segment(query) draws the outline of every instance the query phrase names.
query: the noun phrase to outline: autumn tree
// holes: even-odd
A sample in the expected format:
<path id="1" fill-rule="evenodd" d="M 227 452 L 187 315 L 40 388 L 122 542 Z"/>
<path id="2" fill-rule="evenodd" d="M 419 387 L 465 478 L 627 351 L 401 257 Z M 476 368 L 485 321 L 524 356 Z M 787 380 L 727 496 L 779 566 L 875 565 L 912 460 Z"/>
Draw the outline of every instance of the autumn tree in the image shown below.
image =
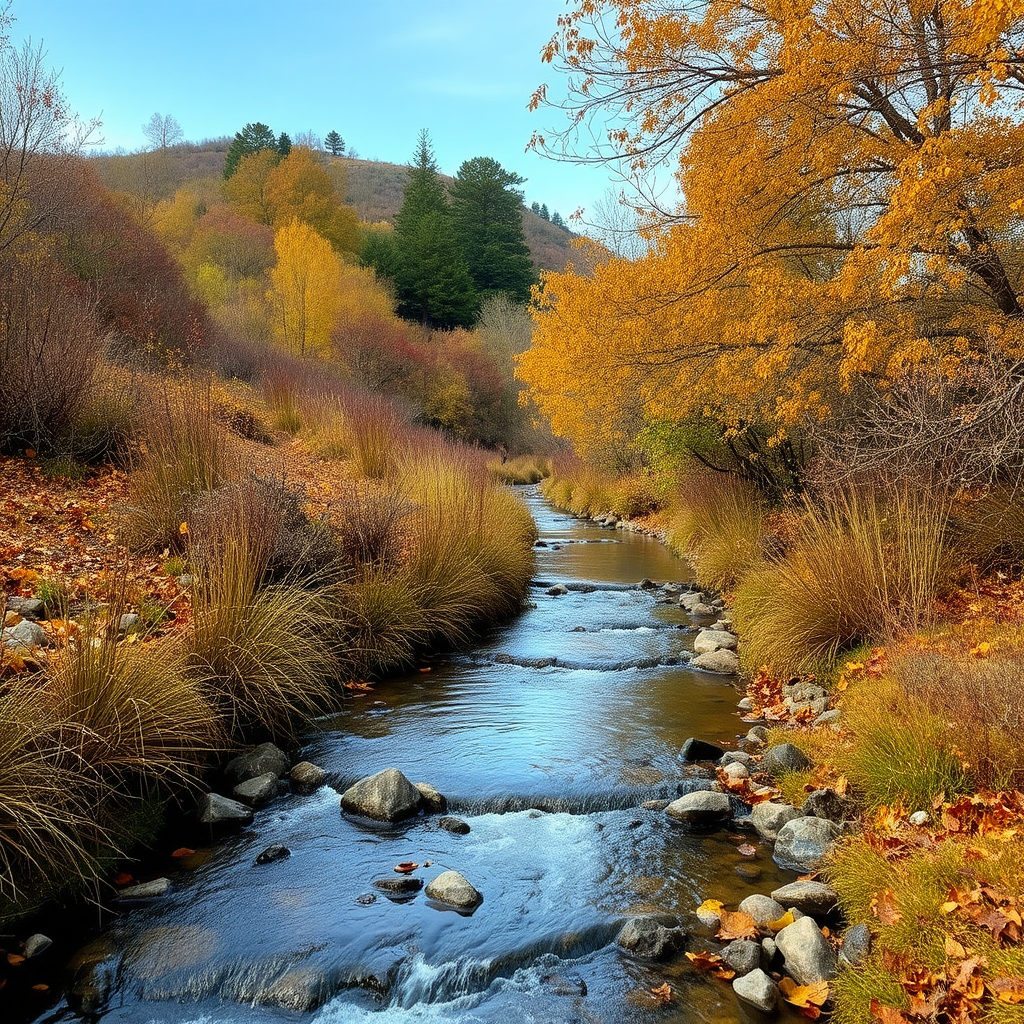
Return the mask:
<path id="1" fill-rule="evenodd" d="M 1022 123 L 1024 14 L 1018 5 L 940 0 L 925 5 L 884 0 L 825 0 L 787 4 L 722 2 L 669 6 L 650 0 L 582 0 L 563 17 L 543 56 L 569 70 L 569 129 L 533 141 L 556 156 L 613 162 L 639 172 L 661 161 L 673 166 L 686 203 L 678 210 L 654 214 L 651 251 L 635 260 L 609 258 L 589 277 L 570 272 L 545 276 L 534 345 L 519 368 L 557 428 L 584 449 L 597 438 L 602 422 L 673 421 L 704 414 L 735 437 L 753 423 L 769 426 L 768 438 L 777 445 L 809 419 L 827 419 L 859 380 L 883 395 L 913 366 L 937 379 L 958 378 L 969 393 L 972 367 L 979 358 L 998 357 L 1012 381 L 1024 352 L 1020 247 L 1024 186 L 1024 127 Z M 608 126 L 591 150 L 575 151 L 571 141 L 600 120 Z"/>
<path id="2" fill-rule="evenodd" d="M 344 141 L 337 131 L 331 130 L 323 139 L 329 153 L 335 156 L 344 155 L 345 147 Z"/>
<path id="3" fill-rule="evenodd" d="M 163 150 L 181 141 L 185 135 L 178 121 L 170 114 L 165 115 L 155 112 L 146 124 L 142 126 L 143 134 L 152 148 Z"/>
<path id="4" fill-rule="evenodd" d="M 279 158 L 275 149 L 263 149 L 241 157 L 234 172 L 223 184 L 224 196 L 239 213 L 261 224 L 273 226 L 275 222 L 275 207 L 270 194 L 271 176 L 278 164 Z"/>
<path id="5" fill-rule="evenodd" d="M 522 228 L 522 192 L 515 187 L 525 182 L 522 177 L 501 167 L 497 161 L 488 157 L 478 157 L 463 162 L 451 189 L 452 217 L 478 293 L 483 296 L 505 293 L 523 302 L 527 301 L 536 278 L 531 256 Z"/>
<path id="6" fill-rule="evenodd" d="M 270 272 L 272 288 L 270 296 L 276 312 L 276 332 L 284 347 L 300 356 L 329 352 L 332 329 L 336 322 L 341 264 L 330 243 L 309 226 L 294 218 L 289 224 L 276 232 L 274 242 L 278 262 Z"/>

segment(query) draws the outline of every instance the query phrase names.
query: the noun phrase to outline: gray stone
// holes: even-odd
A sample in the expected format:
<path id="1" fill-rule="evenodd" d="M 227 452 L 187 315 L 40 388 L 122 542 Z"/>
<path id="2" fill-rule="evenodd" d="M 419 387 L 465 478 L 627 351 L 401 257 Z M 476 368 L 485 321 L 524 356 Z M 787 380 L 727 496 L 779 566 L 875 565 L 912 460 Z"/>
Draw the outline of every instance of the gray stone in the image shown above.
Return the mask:
<path id="1" fill-rule="evenodd" d="M 341 797 L 341 806 L 347 812 L 385 821 L 398 821 L 414 815 L 418 812 L 422 799 L 420 792 L 397 768 L 389 768 L 374 775 L 362 779 L 347 790 Z"/>
<path id="2" fill-rule="evenodd" d="M 225 778 L 232 787 L 253 778 L 272 772 L 276 778 L 281 778 L 288 772 L 289 760 L 286 754 L 275 745 L 268 742 L 251 749 L 231 760 L 224 769 Z"/>
<path id="3" fill-rule="evenodd" d="M 778 952 L 776 943 L 774 938 L 770 936 L 766 936 L 762 940 L 761 944 L 765 965 L 770 968 L 774 959 L 776 958 Z"/>
<path id="4" fill-rule="evenodd" d="M 31 958 L 42 954 L 52 946 L 53 942 L 49 937 L 41 933 L 35 933 L 26 939 L 23 946 L 23 955 L 27 958 Z"/>
<path id="5" fill-rule="evenodd" d="M 730 942 L 722 951 L 721 956 L 724 961 L 738 976 L 745 975 L 760 967 L 762 950 L 759 942 L 747 939 L 741 939 Z"/>
<path id="6" fill-rule="evenodd" d="M 232 795 L 235 799 L 253 808 L 261 807 L 277 796 L 278 788 L 278 778 L 272 771 L 257 777 L 244 781 L 233 788 Z"/>
<path id="7" fill-rule="evenodd" d="M 28 598 L 16 596 L 9 596 L 6 600 L 6 609 L 26 619 L 38 620 L 46 617 L 44 602 L 36 598 Z"/>
<path id="8" fill-rule="evenodd" d="M 122 901 L 145 900 L 158 898 L 166 894 L 170 888 L 170 880 L 164 876 L 156 879 L 126 887 L 120 890 L 117 895 L 118 899 Z"/>
<path id="9" fill-rule="evenodd" d="M 547 595 L 554 596 L 563 596 L 569 593 L 568 588 L 563 584 L 557 584 L 545 590 Z"/>
<path id="10" fill-rule="evenodd" d="M 686 940 L 686 931 L 681 928 L 667 926 L 656 917 L 642 916 L 632 918 L 623 926 L 616 940 L 619 946 L 634 955 L 645 959 L 658 960 L 664 959 L 683 948 Z"/>
<path id="11" fill-rule="evenodd" d="M 118 632 L 125 635 L 135 629 L 139 628 L 140 618 L 137 613 L 126 613 L 121 615 L 118 621 Z"/>
<path id="12" fill-rule="evenodd" d="M 440 819 L 437 823 L 439 828 L 454 834 L 461 835 L 469 834 L 471 829 L 468 823 L 463 820 L 456 817 L 446 816 Z"/>
<path id="13" fill-rule="evenodd" d="M 762 767 L 765 772 L 774 779 L 788 772 L 802 770 L 810 767 L 811 763 L 808 757 L 795 745 L 788 743 L 783 743 L 768 750 L 764 755 Z"/>
<path id="14" fill-rule="evenodd" d="M 718 630 L 708 628 L 700 631 L 694 640 L 693 649 L 696 654 L 702 654 L 720 650 L 735 650 L 737 646 L 737 637 L 728 631 Z"/>
<path id="15" fill-rule="evenodd" d="M 645 577 L 637 584 L 638 588 L 642 590 L 650 590 L 657 589 L 658 585 L 655 581 Z"/>
<path id="16" fill-rule="evenodd" d="M 444 814 L 448 809 L 447 799 L 441 794 L 431 785 L 427 783 L 418 782 L 413 784 L 419 792 L 422 798 L 422 805 L 425 812 L 429 814 Z"/>
<path id="17" fill-rule="evenodd" d="M 691 612 L 693 608 L 705 604 L 705 595 L 699 591 L 687 593 L 681 595 L 678 601 L 679 606 L 687 612 Z"/>
<path id="18" fill-rule="evenodd" d="M 725 751 L 720 746 L 692 737 L 686 740 L 680 750 L 680 758 L 686 762 L 717 761 L 724 755 Z"/>
<path id="19" fill-rule="evenodd" d="M 784 968 L 801 986 L 834 979 L 837 972 L 836 954 L 812 917 L 804 917 L 781 930 L 776 936 L 776 944 L 784 959 Z"/>
<path id="20" fill-rule="evenodd" d="M 747 766 L 739 762 L 734 761 L 726 765 L 722 770 L 727 777 L 732 781 L 736 781 L 750 778 L 750 771 Z"/>
<path id="21" fill-rule="evenodd" d="M 668 581 L 667 583 L 663 584 L 661 589 L 665 594 L 673 596 L 679 594 L 681 589 L 679 585 Z M 682 598 L 680 598 L 680 604 L 682 604 Z M 683 596 L 689 596 L 688 594 Z"/>
<path id="22" fill-rule="evenodd" d="M 856 813 L 856 803 L 849 797 L 838 793 L 832 789 L 827 788 L 813 791 L 805 798 L 802 808 L 805 815 L 823 818 L 839 824 L 854 817 Z"/>
<path id="23" fill-rule="evenodd" d="M 310 794 L 325 785 L 327 780 L 327 772 L 318 766 L 307 761 L 302 761 L 293 766 L 289 774 L 289 781 L 294 792 L 301 794 Z"/>
<path id="24" fill-rule="evenodd" d="M 410 896 L 423 888 L 423 880 L 409 875 L 395 875 L 381 878 L 374 881 L 373 886 L 392 896 Z"/>
<path id="25" fill-rule="evenodd" d="M 444 872 L 426 885 L 426 895 L 431 899 L 454 907 L 461 910 L 470 910 L 476 907 L 482 900 L 482 896 L 463 875 L 458 872 L 450 870 Z"/>
<path id="26" fill-rule="evenodd" d="M 689 610 L 689 614 L 696 617 L 710 617 L 717 614 L 718 608 L 713 604 L 706 604 L 700 603 L 692 606 Z"/>
<path id="27" fill-rule="evenodd" d="M 869 926 L 865 922 L 860 922 L 847 929 L 843 936 L 843 942 L 838 958 L 840 966 L 857 967 L 869 953 L 871 948 L 871 934 Z"/>
<path id="28" fill-rule="evenodd" d="M 736 653 L 730 650 L 718 650 L 700 655 L 692 659 L 689 663 L 691 667 L 699 670 L 721 675 L 735 675 L 739 670 L 739 659 Z"/>
<path id="29" fill-rule="evenodd" d="M 785 914 L 785 907 L 774 899 L 762 894 L 752 894 L 744 899 L 739 905 L 739 910 L 750 915 L 759 928 L 763 928 L 771 922 L 779 920 Z"/>
<path id="30" fill-rule="evenodd" d="M 737 708 L 745 713 L 751 711 L 753 707 L 753 703 L 750 697 L 743 697 L 737 704 Z"/>
<path id="31" fill-rule="evenodd" d="M 822 867 L 826 856 L 833 844 L 841 834 L 841 830 L 835 823 L 817 817 L 800 817 L 787 822 L 781 829 L 776 840 L 773 858 L 783 868 L 803 873 L 817 871 Z"/>
<path id="32" fill-rule="evenodd" d="M 802 816 L 802 812 L 791 805 L 773 802 L 762 802 L 753 806 L 751 813 L 751 821 L 754 827 L 763 838 L 772 841 L 776 840 L 780 831 L 785 824 L 792 820 Z"/>
<path id="33" fill-rule="evenodd" d="M 841 711 L 838 707 L 823 711 L 814 721 L 812 726 L 819 727 L 829 724 L 838 723 L 841 716 Z"/>
<path id="34" fill-rule="evenodd" d="M 796 881 L 776 889 L 772 894 L 772 898 L 787 907 L 793 907 L 810 916 L 825 916 L 835 909 L 838 903 L 838 893 L 830 886 L 820 881 Z"/>
<path id="35" fill-rule="evenodd" d="M 719 764 L 724 767 L 732 763 L 739 763 L 749 768 L 753 762 L 753 758 L 747 751 L 726 751 L 719 760 Z"/>
<path id="36" fill-rule="evenodd" d="M 922 810 L 923 811 L 917 811 L 910 815 L 909 821 L 912 825 L 920 827 L 926 824 L 930 821 L 930 817 L 928 813 Z"/>
<path id="37" fill-rule="evenodd" d="M 746 736 L 747 741 L 757 746 L 762 746 L 767 743 L 768 735 L 768 731 L 764 726 L 756 725 L 751 727 Z"/>
<path id="38" fill-rule="evenodd" d="M 13 626 L 0 631 L 2 638 L 2 645 L 12 649 L 19 648 L 44 647 L 49 644 L 49 638 L 45 629 L 36 622 L 28 619 L 24 619 Z"/>
<path id="39" fill-rule="evenodd" d="M 703 825 L 708 824 L 718 824 L 732 818 L 732 807 L 729 797 L 724 793 L 709 791 L 698 791 L 686 795 L 670 803 L 665 810 L 666 814 L 676 820 L 689 824 Z"/>
<path id="40" fill-rule="evenodd" d="M 745 863 L 741 862 L 736 864 L 734 868 L 735 874 L 744 879 L 750 881 L 756 881 L 760 879 L 763 873 L 763 869 L 759 865 L 752 863 Z"/>
<path id="41" fill-rule="evenodd" d="M 201 798 L 199 804 L 199 821 L 204 824 L 216 827 L 238 826 L 250 824 L 253 819 L 253 812 L 251 808 L 235 800 L 213 793 L 208 793 Z"/>
<path id="42" fill-rule="evenodd" d="M 775 1009 L 778 999 L 778 989 L 775 983 L 765 972 L 758 968 L 745 975 L 735 978 L 732 983 L 733 989 L 738 998 L 742 1001 L 765 1013 L 770 1013 Z"/>

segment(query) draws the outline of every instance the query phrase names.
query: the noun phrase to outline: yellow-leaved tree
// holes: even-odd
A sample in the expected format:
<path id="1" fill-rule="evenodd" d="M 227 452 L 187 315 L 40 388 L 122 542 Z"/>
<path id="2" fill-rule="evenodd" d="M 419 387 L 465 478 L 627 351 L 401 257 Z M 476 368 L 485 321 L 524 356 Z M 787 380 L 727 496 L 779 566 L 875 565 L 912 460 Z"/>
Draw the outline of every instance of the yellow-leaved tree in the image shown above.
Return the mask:
<path id="1" fill-rule="evenodd" d="M 770 444 L 781 447 L 800 424 L 829 418 L 859 395 L 898 404 L 909 376 L 956 389 L 960 400 L 977 390 L 1016 397 L 1023 391 L 1024 323 L 1020 298 L 1024 233 L 1024 5 L 1018 0 L 748 0 L 668 3 L 658 0 L 576 0 L 544 54 L 570 74 L 569 128 L 533 142 L 557 157 L 613 161 L 640 174 L 664 161 L 673 166 L 684 201 L 677 211 L 650 213 L 650 251 L 635 260 L 608 257 L 590 273 L 548 273 L 537 295 L 535 344 L 520 360 L 519 372 L 558 431 L 584 451 L 606 442 L 609 431 L 627 437 L 641 424 L 701 417 L 736 437 L 757 423 Z M 571 151 L 582 125 L 601 122 L 592 151 Z M 973 414 L 965 401 L 942 429 L 968 430 Z M 533 103 L 545 105 L 543 86 Z"/>
<path id="2" fill-rule="evenodd" d="M 309 354 L 327 354 L 330 349 L 331 334 L 338 316 L 342 264 L 330 243 L 307 224 L 294 217 L 289 224 L 276 231 L 274 241 L 277 263 L 269 272 L 272 287 L 268 295 L 275 312 L 275 333 L 285 348 L 301 356 Z"/>

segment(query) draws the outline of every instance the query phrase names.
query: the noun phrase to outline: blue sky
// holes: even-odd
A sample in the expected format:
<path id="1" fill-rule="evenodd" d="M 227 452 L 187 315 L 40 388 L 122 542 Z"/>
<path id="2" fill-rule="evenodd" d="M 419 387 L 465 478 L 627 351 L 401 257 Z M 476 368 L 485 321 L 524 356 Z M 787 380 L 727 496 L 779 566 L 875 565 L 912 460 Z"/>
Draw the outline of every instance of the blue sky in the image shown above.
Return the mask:
<path id="1" fill-rule="evenodd" d="M 556 162 L 525 151 L 532 132 L 558 123 L 558 111 L 528 112 L 529 95 L 543 81 L 558 90 L 561 76 L 538 55 L 567 8 L 566 0 L 288 0 L 86 0 L 13 0 L 13 39 L 42 41 L 49 65 L 62 72 L 62 86 L 72 108 L 84 118 L 100 117 L 105 149 L 141 150 L 145 143 L 142 126 L 155 111 L 175 116 L 189 141 L 235 134 L 246 122 L 261 121 L 292 136 L 310 129 L 321 137 L 334 128 L 362 158 L 408 163 L 421 127 L 429 130 L 441 171 L 454 175 L 463 160 L 488 155 L 525 178 L 526 202 L 541 201 L 567 218 L 579 205 L 590 208 L 618 185 L 605 169 Z"/>

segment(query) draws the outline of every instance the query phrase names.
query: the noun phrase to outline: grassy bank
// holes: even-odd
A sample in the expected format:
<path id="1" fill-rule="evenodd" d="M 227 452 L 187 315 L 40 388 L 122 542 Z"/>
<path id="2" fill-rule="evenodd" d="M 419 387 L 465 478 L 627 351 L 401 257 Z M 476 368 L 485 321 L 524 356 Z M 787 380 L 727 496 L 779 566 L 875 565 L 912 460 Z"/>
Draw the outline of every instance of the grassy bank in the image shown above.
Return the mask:
<path id="1" fill-rule="evenodd" d="M 1 469 L 10 488 L 0 540 L 4 589 L 11 602 L 0 659 L 0 920 L 14 919 L 47 898 L 105 882 L 118 855 L 153 836 L 168 802 L 187 805 L 207 769 L 240 745 L 268 738 L 293 742 L 321 715 L 339 707 L 350 688 L 364 689 L 383 675 L 411 668 L 425 652 L 465 643 L 478 629 L 517 612 L 533 570 L 534 525 L 524 505 L 493 478 L 486 454 L 411 425 L 398 406 L 358 394 L 256 391 L 200 377 L 170 380 L 137 374 L 126 384 L 117 417 L 125 436 L 119 464 L 6 458 Z"/>
<path id="2" fill-rule="evenodd" d="M 799 806 L 807 792 L 829 785 L 856 799 L 862 832 L 841 842 L 823 875 L 836 887 L 848 922 L 867 921 L 874 937 L 871 953 L 859 968 L 843 969 L 833 987 L 834 1017 L 839 1022 L 1019 1021 L 1024 995 L 1021 844 L 1024 826 L 1024 699 L 1019 681 L 1024 658 L 1024 591 L 1019 572 L 1019 501 L 997 490 L 953 495 L 918 485 L 845 487 L 786 502 L 769 503 L 750 486 L 731 476 L 695 470 L 677 481 L 643 478 L 643 490 L 657 498 L 648 520 L 690 564 L 697 583 L 728 596 L 740 635 L 741 658 L 756 706 L 793 676 L 812 677 L 827 690 L 839 719 L 816 728 L 780 711 L 769 743 L 790 742 L 804 749 L 813 766 L 779 781 L 784 798 Z M 619 479 L 575 463 L 561 464 L 543 487 L 551 501 L 580 515 L 625 514 L 624 493 L 637 493 L 636 478 Z"/>

